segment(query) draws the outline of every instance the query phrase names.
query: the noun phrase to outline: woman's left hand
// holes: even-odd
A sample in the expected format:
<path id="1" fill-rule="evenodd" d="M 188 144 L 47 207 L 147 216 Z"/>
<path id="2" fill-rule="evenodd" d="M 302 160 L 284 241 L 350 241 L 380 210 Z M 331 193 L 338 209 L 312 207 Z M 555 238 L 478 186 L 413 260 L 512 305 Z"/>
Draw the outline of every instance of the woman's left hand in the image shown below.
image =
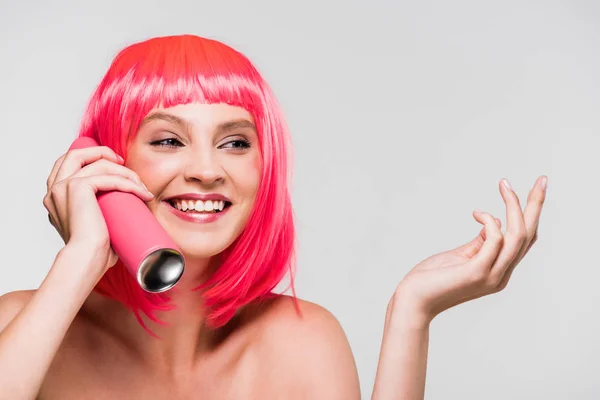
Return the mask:
<path id="1" fill-rule="evenodd" d="M 472 216 L 484 226 L 475 239 L 455 249 L 434 255 L 421 262 L 408 273 L 399 285 L 390 304 L 393 308 L 399 307 L 405 312 L 411 312 L 410 318 L 426 325 L 437 315 L 445 310 L 464 302 L 486 295 L 498 292 L 505 288 L 515 268 L 538 238 L 537 229 L 542 207 L 545 200 L 547 176 L 540 176 L 529 193 L 526 208 L 522 211 L 518 197 L 510 187 L 504 184 L 505 180 L 500 181 L 500 191 L 506 205 L 507 219 L 506 233 L 502 234 L 500 221 L 487 213 L 475 211 Z"/>

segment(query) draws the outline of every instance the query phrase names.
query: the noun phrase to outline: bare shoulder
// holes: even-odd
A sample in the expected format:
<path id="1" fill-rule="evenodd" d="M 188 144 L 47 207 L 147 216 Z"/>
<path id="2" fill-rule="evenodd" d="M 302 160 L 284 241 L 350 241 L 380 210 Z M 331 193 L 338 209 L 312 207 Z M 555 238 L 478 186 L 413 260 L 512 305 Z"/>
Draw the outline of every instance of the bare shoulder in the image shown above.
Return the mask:
<path id="1" fill-rule="evenodd" d="M 29 301 L 35 292 L 35 290 L 24 290 L 20 291 L 16 291 L 7 293 L 0 296 L 0 330 L 1 332 L 25 306 Z"/>
<path id="2" fill-rule="evenodd" d="M 322 306 L 305 300 L 298 299 L 296 304 L 292 296 L 281 295 L 272 299 L 264 309 L 264 313 L 261 317 L 261 327 L 266 328 L 263 333 L 278 337 L 269 337 L 269 339 L 276 339 L 281 338 L 281 344 L 289 343 L 288 337 L 297 337 L 303 341 L 335 339 L 345 339 L 345 335 L 340 324 L 333 314 Z"/>
<path id="3" fill-rule="evenodd" d="M 308 398 L 349 399 L 360 399 L 360 393 L 358 377 L 355 361 L 348 341 L 340 323 L 331 312 L 318 304 L 298 299 L 296 305 L 292 297 L 282 295 L 269 301 L 260 316 L 257 343 L 267 361 L 284 368 L 279 368 L 277 373 L 285 375 L 276 377 L 283 381 L 292 378 L 296 390 L 301 390 Z"/>

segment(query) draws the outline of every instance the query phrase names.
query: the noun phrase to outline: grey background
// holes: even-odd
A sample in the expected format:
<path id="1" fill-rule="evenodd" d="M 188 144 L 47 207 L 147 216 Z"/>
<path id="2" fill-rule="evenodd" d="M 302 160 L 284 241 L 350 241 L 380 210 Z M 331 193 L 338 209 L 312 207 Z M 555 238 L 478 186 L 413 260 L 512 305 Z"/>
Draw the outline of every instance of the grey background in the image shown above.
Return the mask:
<path id="1" fill-rule="evenodd" d="M 369 398 L 374 380 L 386 305 L 395 287 L 409 269 L 424 258 L 472 240 L 481 227 L 470 215 L 478 207 L 506 221 L 497 181 L 507 176 L 524 202 L 537 175 L 549 175 L 549 189 L 538 242 L 520 266 L 505 292 L 453 308 L 436 319 L 432 327 L 426 396 L 431 399 L 591 399 L 600 397 L 597 361 L 600 357 L 600 295 L 598 289 L 598 169 L 600 87 L 600 5 L 594 1 L 329 1 L 211 2 L 193 1 L 13 2 L 2 0 L 0 11 L 0 177 L 1 181 L 0 214 L 1 236 L 0 293 L 39 286 L 62 243 L 49 224 L 42 204 L 46 178 L 54 161 L 65 151 L 75 134 L 86 102 L 117 51 L 133 42 L 157 35 L 192 33 L 221 40 L 247 54 L 271 84 L 282 104 L 293 135 L 296 154 L 294 197 L 300 246 L 297 285 L 299 297 L 322 304 L 336 315 L 345 329 L 357 361 L 364 399 Z"/>

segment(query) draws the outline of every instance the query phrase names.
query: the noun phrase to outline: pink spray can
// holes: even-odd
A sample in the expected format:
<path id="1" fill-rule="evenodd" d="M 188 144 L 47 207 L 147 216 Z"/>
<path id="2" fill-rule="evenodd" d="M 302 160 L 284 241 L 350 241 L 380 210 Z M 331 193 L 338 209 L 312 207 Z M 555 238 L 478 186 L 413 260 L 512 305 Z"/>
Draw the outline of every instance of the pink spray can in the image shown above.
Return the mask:
<path id="1" fill-rule="evenodd" d="M 180 251 L 159 223 L 146 205 L 143 200 L 131 193 L 118 191 L 99 192 L 97 196 L 98 202 L 106 222 L 112 247 L 124 265 L 145 291 L 156 293 L 163 292 L 173 287 L 179 280 L 183 273 L 185 264 L 184 258 Z M 97 142 L 89 137 L 76 138 L 68 150 L 97 146 Z"/>

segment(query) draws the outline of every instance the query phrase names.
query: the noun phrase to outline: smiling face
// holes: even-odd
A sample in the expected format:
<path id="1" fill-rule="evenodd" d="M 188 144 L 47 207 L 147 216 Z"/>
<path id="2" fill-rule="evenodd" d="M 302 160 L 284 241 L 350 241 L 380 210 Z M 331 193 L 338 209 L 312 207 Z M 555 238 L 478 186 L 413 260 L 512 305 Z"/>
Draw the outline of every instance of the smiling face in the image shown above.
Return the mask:
<path id="1" fill-rule="evenodd" d="M 223 251 L 238 237 L 245 227 L 253 207 L 260 182 L 261 162 L 258 137 L 252 116 L 244 109 L 224 104 L 207 104 L 192 103 L 166 108 L 155 108 L 144 118 L 135 137 L 128 146 L 125 166 L 136 172 L 156 198 L 146 204 L 186 257 L 200 259 L 211 257 Z"/>

